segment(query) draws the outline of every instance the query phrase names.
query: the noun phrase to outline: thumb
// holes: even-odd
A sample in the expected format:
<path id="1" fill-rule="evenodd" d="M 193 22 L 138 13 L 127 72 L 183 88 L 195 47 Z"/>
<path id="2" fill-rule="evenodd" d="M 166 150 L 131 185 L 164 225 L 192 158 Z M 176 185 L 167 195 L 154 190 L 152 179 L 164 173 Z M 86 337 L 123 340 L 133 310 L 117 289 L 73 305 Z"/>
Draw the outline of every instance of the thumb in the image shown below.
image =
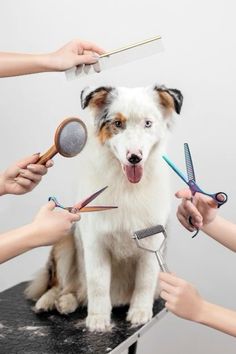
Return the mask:
<path id="1" fill-rule="evenodd" d="M 76 214 L 70 213 L 70 221 L 73 222 L 79 221 L 81 217 L 79 213 L 74 213 Z"/>
<path id="2" fill-rule="evenodd" d="M 99 58 L 99 55 L 95 54 L 90 54 L 92 55 L 85 54 L 87 55 L 81 55 L 77 56 L 76 65 L 87 64 L 93 64 L 97 62 Z"/>
<path id="3" fill-rule="evenodd" d="M 188 199 L 192 197 L 192 191 L 191 193 L 190 189 L 184 189 L 177 191 L 175 194 L 175 196 L 179 199 L 185 198 Z"/>
<path id="4" fill-rule="evenodd" d="M 216 209 L 218 206 L 218 204 L 216 200 L 210 196 L 202 194 L 199 194 L 198 199 L 202 202 L 207 206 L 211 208 L 212 208 Z"/>
<path id="5" fill-rule="evenodd" d="M 208 206 L 212 208 L 217 209 L 218 205 L 216 201 L 212 198 L 208 200 L 207 201 Z"/>
<path id="6" fill-rule="evenodd" d="M 41 208 L 41 210 L 50 211 L 54 210 L 56 206 L 54 201 L 50 200 L 52 201 L 50 201 Z"/>
<path id="7" fill-rule="evenodd" d="M 23 159 L 17 162 L 17 166 L 20 168 L 26 168 L 27 166 L 27 165 L 36 163 L 39 159 L 39 157 L 40 153 L 36 153 L 36 154 L 26 157 Z"/>

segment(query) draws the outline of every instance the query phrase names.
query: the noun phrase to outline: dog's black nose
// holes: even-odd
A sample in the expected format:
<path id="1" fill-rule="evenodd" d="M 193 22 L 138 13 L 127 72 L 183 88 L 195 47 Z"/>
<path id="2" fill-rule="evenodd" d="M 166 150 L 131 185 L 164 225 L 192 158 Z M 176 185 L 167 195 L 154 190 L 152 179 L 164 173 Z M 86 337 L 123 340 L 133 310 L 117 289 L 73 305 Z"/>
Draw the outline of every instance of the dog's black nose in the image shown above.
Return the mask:
<path id="1" fill-rule="evenodd" d="M 136 164 L 138 163 L 143 159 L 137 155 L 133 154 L 131 154 L 131 155 L 128 159 L 128 161 L 132 164 Z"/>

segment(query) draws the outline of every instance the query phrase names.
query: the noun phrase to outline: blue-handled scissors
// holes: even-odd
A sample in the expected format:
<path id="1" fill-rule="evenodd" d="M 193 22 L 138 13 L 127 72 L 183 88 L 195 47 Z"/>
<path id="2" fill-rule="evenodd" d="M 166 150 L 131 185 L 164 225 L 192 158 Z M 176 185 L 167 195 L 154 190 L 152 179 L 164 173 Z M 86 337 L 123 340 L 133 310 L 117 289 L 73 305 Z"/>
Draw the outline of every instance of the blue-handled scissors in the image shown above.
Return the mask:
<path id="1" fill-rule="evenodd" d="M 217 204 L 218 208 L 226 202 L 228 198 L 227 194 L 223 192 L 219 192 L 211 194 L 205 192 L 196 184 L 194 171 L 193 164 L 189 147 L 187 143 L 184 143 L 185 162 L 186 166 L 187 174 L 188 178 L 178 169 L 170 159 L 165 156 L 162 156 L 163 158 L 167 163 L 175 172 L 189 187 L 193 197 L 197 192 L 208 196 L 214 199 Z M 197 234 L 199 230 L 197 228 L 197 232 L 193 235 L 194 238 Z M 189 220 L 189 221 L 191 225 L 191 216 Z"/>
<path id="2" fill-rule="evenodd" d="M 107 187 L 107 186 L 103 188 L 94 193 L 81 202 L 78 203 L 71 207 L 65 207 L 61 204 L 58 201 L 56 197 L 49 197 L 48 201 L 53 201 L 55 204 L 55 206 L 63 209 L 68 211 L 72 213 L 88 212 L 103 211 L 118 208 L 117 206 L 87 206 L 87 204 L 88 204 L 100 195 Z"/>

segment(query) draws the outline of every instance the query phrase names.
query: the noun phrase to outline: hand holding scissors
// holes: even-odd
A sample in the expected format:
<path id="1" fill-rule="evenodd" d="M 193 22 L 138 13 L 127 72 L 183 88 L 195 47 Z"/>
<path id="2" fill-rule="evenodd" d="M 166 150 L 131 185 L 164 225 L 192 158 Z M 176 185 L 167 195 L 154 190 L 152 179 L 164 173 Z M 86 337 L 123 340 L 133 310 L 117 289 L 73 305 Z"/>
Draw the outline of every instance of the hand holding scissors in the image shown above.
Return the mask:
<path id="1" fill-rule="evenodd" d="M 100 195 L 107 187 L 108 186 L 106 186 L 85 199 L 81 202 L 78 203 L 71 207 L 65 207 L 61 204 L 59 203 L 55 197 L 49 197 L 49 201 L 51 200 L 55 202 L 56 207 L 59 207 L 72 213 L 91 212 L 99 211 L 103 211 L 117 208 L 119 207 L 115 206 L 87 206 L 87 204 L 88 204 Z"/>
<path id="2" fill-rule="evenodd" d="M 210 197 L 215 201 L 218 208 L 226 202 L 228 198 L 226 193 L 222 192 L 212 193 L 213 194 L 204 192 L 196 183 L 194 169 L 189 147 L 187 143 L 185 143 L 184 146 L 185 157 L 185 161 L 187 173 L 188 178 L 186 178 L 184 174 L 174 165 L 174 163 L 165 156 L 163 156 L 163 158 L 167 163 L 178 175 L 189 187 L 193 197 L 197 192 L 206 195 Z M 196 236 L 199 230 L 198 228 L 196 232 L 192 237 Z M 192 224 L 191 221 L 191 217 L 189 217 L 189 223 Z"/>

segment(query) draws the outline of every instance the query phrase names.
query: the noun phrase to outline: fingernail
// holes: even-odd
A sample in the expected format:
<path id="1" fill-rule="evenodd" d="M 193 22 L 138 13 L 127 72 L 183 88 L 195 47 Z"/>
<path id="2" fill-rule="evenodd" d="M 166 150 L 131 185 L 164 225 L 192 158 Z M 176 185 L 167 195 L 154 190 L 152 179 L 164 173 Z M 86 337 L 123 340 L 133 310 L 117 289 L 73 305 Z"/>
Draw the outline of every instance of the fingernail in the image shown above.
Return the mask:
<path id="1" fill-rule="evenodd" d="M 47 162 L 46 167 L 48 168 L 53 166 L 54 164 L 55 163 L 51 160 L 50 162 Z"/>
<path id="2" fill-rule="evenodd" d="M 100 57 L 98 54 L 94 53 L 91 55 L 94 59 L 99 59 Z"/>
<path id="3" fill-rule="evenodd" d="M 14 181 L 17 182 L 18 182 L 18 178 L 14 178 Z"/>
<path id="4" fill-rule="evenodd" d="M 72 213 L 75 214 L 80 211 L 75 207 L 71 207 L 73 208 L 69 211 Z"/>

